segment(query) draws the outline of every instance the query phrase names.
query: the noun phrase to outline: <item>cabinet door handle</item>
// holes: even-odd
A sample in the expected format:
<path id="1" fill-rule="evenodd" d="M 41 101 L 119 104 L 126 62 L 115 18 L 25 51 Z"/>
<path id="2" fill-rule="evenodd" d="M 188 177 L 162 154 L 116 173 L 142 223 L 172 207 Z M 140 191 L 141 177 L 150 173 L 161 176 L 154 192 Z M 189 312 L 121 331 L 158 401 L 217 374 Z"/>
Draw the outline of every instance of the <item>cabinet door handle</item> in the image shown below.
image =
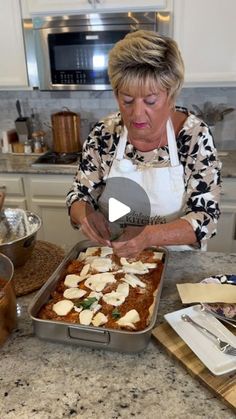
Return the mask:
<path id="1" fill-rule="evenodd" d="M 0 185 L 0 191 L 5 192 L 7 188 L 6 187 L 5 185 Z"/>

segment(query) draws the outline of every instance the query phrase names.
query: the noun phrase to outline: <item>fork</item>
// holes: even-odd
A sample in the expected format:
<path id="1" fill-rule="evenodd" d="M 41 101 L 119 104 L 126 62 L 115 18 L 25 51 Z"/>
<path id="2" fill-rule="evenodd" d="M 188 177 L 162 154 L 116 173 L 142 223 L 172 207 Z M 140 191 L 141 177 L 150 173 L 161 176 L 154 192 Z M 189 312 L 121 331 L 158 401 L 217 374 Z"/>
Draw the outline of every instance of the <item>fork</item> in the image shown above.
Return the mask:
<path id="1" fill-rule="evenodd" d="M 229 355 L 235 355 L 236 357 L 236 347 L 234 347 L 227 342 L 226 342 L 222 340 L 208 329 L 202 326 L 191 318 L 189 315 L 185 314 L 183 314 L 182 316 L 181 314 L 181 319 L 186 322 L 188 322 L 194 326 L 195 327 L 208 334 L 214 338 L 217 342 L 218 349 L 222 352 Z"/>

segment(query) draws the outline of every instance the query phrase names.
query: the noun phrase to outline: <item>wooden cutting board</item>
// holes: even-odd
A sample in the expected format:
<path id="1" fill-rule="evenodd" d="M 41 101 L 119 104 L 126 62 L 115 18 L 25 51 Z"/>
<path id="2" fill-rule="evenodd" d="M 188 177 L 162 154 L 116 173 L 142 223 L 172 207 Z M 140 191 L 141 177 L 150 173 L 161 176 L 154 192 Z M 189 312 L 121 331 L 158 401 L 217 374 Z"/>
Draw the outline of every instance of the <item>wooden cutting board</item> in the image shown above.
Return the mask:
<path id="1" fill-rule="evenodd" d="M 213 375 L 198 358 L 187 345 L 172 328 L 168 323 L 164 323 L 155 328 L 152 333 L 157 340 L 167 351 L 171 356 L 179 361 L 188 371 L 192 376 L 196 378 L 210 389 L 230 407 L 236 412 L 236 373 L 235 371 L 229 374 L 218 376 Z M 236 334 L 236 329 L 231 328 L 230 331 Z"/>

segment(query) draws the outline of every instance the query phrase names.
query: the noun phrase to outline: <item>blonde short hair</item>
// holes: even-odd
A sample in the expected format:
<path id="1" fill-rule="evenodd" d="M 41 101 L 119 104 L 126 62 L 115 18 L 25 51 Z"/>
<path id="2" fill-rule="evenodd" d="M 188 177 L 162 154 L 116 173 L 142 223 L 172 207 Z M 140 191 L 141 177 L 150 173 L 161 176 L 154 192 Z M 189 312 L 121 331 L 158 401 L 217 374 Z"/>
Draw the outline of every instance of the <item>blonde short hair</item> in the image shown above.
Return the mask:
<path id="1" fill-rule="evenodd" d="M 128 34 L 121 40 L 116 43 L 109 53 L 108 72 L 111 85 L 116 95 L 121 88 L 125 90 L 128 87 L 134 87 L 142 90 L 147 84 L 152 86 L 153 90 L 157 86 L 162 89 L 167 90 L 169 99 L 174 102 L 183 84 L 184 78 L 184 64 L 179 50 L 177 44 L 173 39 L 160 35 L 156 32 L 144 30 L 139 30 Z"/>

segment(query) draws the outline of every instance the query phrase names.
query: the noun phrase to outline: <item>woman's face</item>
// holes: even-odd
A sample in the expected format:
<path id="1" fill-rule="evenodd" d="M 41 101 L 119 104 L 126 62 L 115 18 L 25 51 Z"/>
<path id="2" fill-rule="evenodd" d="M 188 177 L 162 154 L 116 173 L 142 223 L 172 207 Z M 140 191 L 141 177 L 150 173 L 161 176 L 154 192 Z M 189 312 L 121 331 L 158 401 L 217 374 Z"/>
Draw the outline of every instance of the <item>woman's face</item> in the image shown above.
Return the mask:
<path id="1" fill-rule="evenodd" d="M 145 148 L 145 143 L 147 147 L 152 143 L 157 145 L 166 133 L 166 123 L 170 115 L 171 109 L 171 105 L 167 95 L 167 91 L 157 88 L 153 92 L 153 88 L 146 87 L 141 90 L 137 88 L 127 89 L 120 89 L 118 92 L 117 98 L 122 118 L 127 128 L 130 142 L 135 144 L 135 146 L 140 145 L 141 148 Z"/>

